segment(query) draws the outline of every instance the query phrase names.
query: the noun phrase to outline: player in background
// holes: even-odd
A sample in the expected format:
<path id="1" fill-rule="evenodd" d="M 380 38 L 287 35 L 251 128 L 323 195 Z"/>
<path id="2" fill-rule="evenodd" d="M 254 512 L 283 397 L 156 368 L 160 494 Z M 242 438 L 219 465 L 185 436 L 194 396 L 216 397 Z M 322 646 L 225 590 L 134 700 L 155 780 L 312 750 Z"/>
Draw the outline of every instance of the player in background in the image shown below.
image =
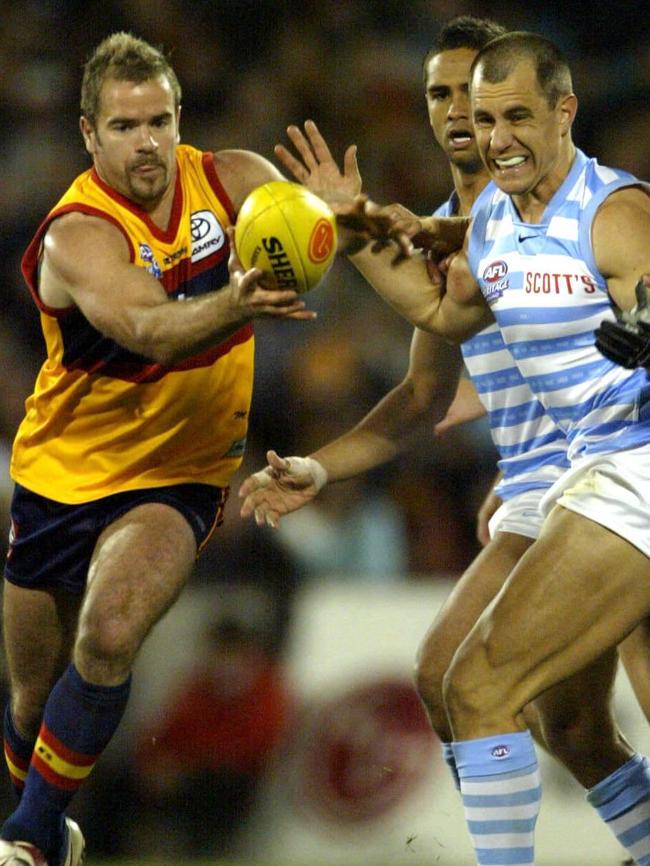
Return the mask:
<path id="1" fill-rule="evenodd" d="M 443 696 L 443 677 L 458 647 L 506 580 L 507 576 L 540 532 L 542 517 L 537 508 L 543 496 L 569 467 L 566 439 L 531 392 L 504 343 L 496 324 L 462 345 L 466 364 L 479 387 L 491 420 L 494 441 L 501 453 L 503 503 L 491 520 L 491 540 L 458 583 L 429 632 L 419 655 L 417 687 L 443 745 L 444 756 L 456 777 L 457 772 Z M 306 457 L 281 458 L 269 451 L 269 467 L 248 478 L 241 487 L 242 515 L 276 526 L 281 517 L 311 501 L 324 484 L 355 476 L 392 458 L 405 449 L 416 425 L 444 415 L 454 387 L 449 372 L 460 365 L 457 353 L 440 338 L 416 329 L 412 342 L 409 369 L 403 382 L 350 432 Z M 478 154 L 470 121 L 468 89 L 470 66 L 479 48 L 503 30 L 492 23 L 464 17 L 449 22 L 425 60 L 425 87 L 431 125 L 436 139 L 448 155 L 455 189 L 450 199 L 437 213 L 466 214 L 490 178 Z M 611 744 L 620 740 L 609 707 L 617 656 L 612 651 L 567 684 L 553 688 L 527 709 L 526 720 L 534 725 L 537 715 L 548 749 L 560 758 L 586 788 L 608 773 L 610 765 L 602 760 Z M 320 171 L 329 172 L 331 184 L 360 184 L 351 152 L 346 155 L 344 176 L 339 174 L 326 144 L 310 121 L 305 125 L 306 137 L 295 127 L 288 131 L 302 162 L 280 146 L 276 151 L 287 168 L 302 182 L 309 184 Z M 647 641 L 642 627 L 620 649 L 642 704 L 650 711 L 648 695 Z"/>
<path id="2" fill-rule="evenodd" d="M 117 32 L 99 44 L 85 66 L 81 92 L 81 133 L 93 167 L 79 176 L 42 222 L 23 259 L 23 272 L 40 314 L 47 352 L 13 447 L 11 471 L 15 483 L 11 536 L 4 583 L 3 628 L 11 695 L 4 722 L 5 755 L 19 804 L 1 827 L 1 866 L 78 866 L 83 857 L 83 836 L 64 811 L 117 729 L 128 700 L 133 662 L 148 632 L 178 597 L 201 550 L 221 520 L 231 475 L 240 464 L 245 445 L 253 375 L 253 319 L 260 318 L 308 320 L 314 316 L 292 290 L 266 290 L 256 269 L 244 271 L 230 246 L 233 222 L 249 191 L 283 175 L 263 157 L 240 149 L 210 153 L 179 143 L 181 87 L 163 53 L 129 34 Z M 364 205 L 340 203 L 356 227 L 347 239 L 385 238 L 390 221 L 365 216 Z"/>

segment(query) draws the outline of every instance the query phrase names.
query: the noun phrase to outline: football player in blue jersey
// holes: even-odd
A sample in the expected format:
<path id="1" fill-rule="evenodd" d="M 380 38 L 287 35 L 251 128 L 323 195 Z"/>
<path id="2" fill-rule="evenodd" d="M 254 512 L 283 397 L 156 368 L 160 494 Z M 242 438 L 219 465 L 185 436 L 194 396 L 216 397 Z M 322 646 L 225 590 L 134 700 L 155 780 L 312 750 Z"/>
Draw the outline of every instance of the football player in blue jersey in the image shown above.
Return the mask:
<path id="1" fill-rule="evenodd" d="M 650 200 L 647 185 L 627 173 L 601 166 L 577 149 L 570 134 L 577 107 L 568 65 L 554 43 L 534 33 L 509 33 L 490 42 L 476 55 L 470 80 L 470 104 L 478 149 L 496 187 L 487 187 L 476 202 L 465 248 L 449 265 L 444 294 L 440 281 L 428 287 L 411 259 L 401 280 L 392 282 L 377 265 L 372 284 L 417 326 L 461 340 L 494 321 L 534 393 L 567 434 L 571 467 L 542 499 L 543 529 L 458 649 L 444 677 L 444 701 L 454 738 L 453 749 L 477 864 L 534 864 L 534 827 L 542 798 L 535 750 L 521 712 L 529 702 L 612 656 L 615 646 L 647 619 L 650 609 L 650 424 L 648 379 L 644 368 L 627 370 L 602 355 L 594 343 L 594 330 L 607 333 L 601 322 L 636 316 L 638 280 L 650 271 Z M 623 738 L 612 738 L 600 756 L 602 771 L 588 783 L 588 799 L 640 866 L 650 865 L 650 768 Z M 598 709 L 586 696 L 584 712 L 589 716 Z"/>
<path id="2" fill-rule="evenodd" d="M 500 425 L 495 431 L 505 461 L 504 503 L 491 519 L 492 539 L 459 582 L 424 640 L 418 664 L 418 687 L 453 773 L 458 772 L 447 710 L 443 696 L 445 675 L 457 650 L 501 588 L 507 577 L 540 532 L 542 517 L 537 508 L 543 496 L 569 469 L 565 438 L 534 397 L 494 325 L 477 340 L 465 344 L 465 359 L 471 372 L 482 372 L 483 398 Z M 408 435 L 420 421 L 442 416 L 451 398 L 450 370 L 459 366 L 458 354 L 438 337 L 417 328 L 413 337 L 409 369 L 404 381 L 350 432 L 306 457 L 283 458 L 269 451 L 269 467 L 244 481 L 242 515 L 276 526 L 281 517 L 311 501 L 325 484 L 354 476 L 389 460 L 406 447 Z M 613 648 L 560 685 L 535 695 L 534 709 L 526 705 L 526 723 L 535 725 L 538 713 L 545 742 L 587 789 L 609 776 L 614 767 L 635 759 L 614 723 L 608 705 L 617 661 Z M 430 120 L 436 138 L 449 157 L 455 190 L 445 213 L 467 214 L 490 177 L 478 153 L 470 117 L 468 86 L 470 67 L 479 49 L 496 33 L 490 31 L 491 22 L 461 19 L 450 22 L 425 60 L 425 87 Z M 276 151 L 288 169 L 303 183 L 325 183 L 319 173 L 329 173 L 329 183 L 360 184 L 352 150 L 346 154 L 344 174 L 340 174 L 323 138 L 310 121 L 303 134 L 295 126 L 288 131 L 302 162 L 282 147 Z M 393 285 L 385 294 L 393 298 L 403 281 L 405 296 L 410 298 L 409 280 L 418 286 L 418 297 L 423 297 L 421 262 L 404 262 L 400 276 L 362 253 L 352 260 L 372 281 L 385 279 Z M 645 635 L 642 629 L 630 637 L 622 652 L 637 683 L 636 693 L 644 696 L 647 671 Z M 467 295 L 469 305 L 485 316 L 481 324 L 488 324 L 491 318 L 472 283 Z M 509 366 L 510 388 L 492 385 L 491 373 L 501 373 Z M 460 257 L 455 265 L 453 277 L 459 285 Z"/>

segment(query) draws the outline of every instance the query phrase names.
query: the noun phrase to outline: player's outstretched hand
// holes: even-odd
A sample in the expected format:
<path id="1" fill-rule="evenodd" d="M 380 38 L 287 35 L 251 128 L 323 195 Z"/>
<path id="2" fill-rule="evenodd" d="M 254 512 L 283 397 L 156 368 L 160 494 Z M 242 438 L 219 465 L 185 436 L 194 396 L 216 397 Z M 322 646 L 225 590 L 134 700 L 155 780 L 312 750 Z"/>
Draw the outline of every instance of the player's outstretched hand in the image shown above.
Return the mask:
<path id="1" fill-rule="evenodd" d="M 604 356 L 623 367 L 631 369 L 643 366 L 650 369 L 650 306 L 648 294 L 647 276 L 637 282 L 635 289 L 637 303 L 631 311 L 623 313 L 617 322 L 605 320 L 595 331 L 595 345 Z"/>
<path id="2" fill-rule="evenodd" d="M 295 154 L 282 144 L 275 145 L 274 152 L 286 170 L 300 183 L 325 200 L 336 214 L 339 231 L 338 253 L 353 254 L 372 242 L 374 253 L 390 245 L 396 245 L 395 263 L 411 255 L 413 247 L 408 236 L 396 221 L 389 209 L 380 207 L 361 194 L 362 180 L 358 166 L 356 145 L 351 145 L 345 150 L 342 170 L 333 156 L 330 147 L 313 120 L 307 120 L 304 124 L 304 133 L 296 124 L 287 127 L 287 133 L 295 149 Z"/>
<path id="3" fill-rule="evenodd" d="M 408 232 L 415 247 L 429 251 L 440 259 L 460 250 L 463 246 L 466 233 L 470 223 L 470 219 L 466 217 L 447 217 L 431 216 L 429 217 L 417 217 L 417 223 L 412 224 Z"/>
<path id="4" fill-rule="evenodd" d="M 227 232 L 230 244 L 230 251 L 228 265 L 230 280 L 226 291 L 230 291 L 230 295 L 235 315 L 240 314 L 242 321 L 260 317 L 270 317 L 309 320 L 316 318 L 316 312 L 306 309 L 305 303 L 294 290 L 267 289 L 261 283 L 262 271 L 256 268 L 245 270 L 238 256 L 235 248 L 233 227 L 228 227 Z"/>
<path id="5" fill-rule="evenodd" d="M 268 465 L 262 470 L 249 476 L 242 484 L 239 490 L 239 497 L 243 500 L 239 513 L 244 519 L 253 515 L 258 526 L 268 525 L 276 529 L 281 517 L 297 510 L 312 500 L 327 482 L 327 473 L 323 466 L 313 458 L 296 456 L 285 458 L 280 457 L 274 450 L 268 450 L 267 455 Z"/>
<path id="6" fill-rule="evenodd" d="M 339 253 L 353 255 L 371 244 L 372 252 L 377 253 L 388 247 L 394 249 L 393 264 L 396 264 L 413 254 L 413 246 L 407 234 L 400 228 L 388 207 L 382 207 L 371 201 L 365 195 L 359 194 L 350 205 L 340 207 L 336 214 L 339 231 Z"/>
<path id="7" fill-rule="evenodd" d="M 297 181 L 328 202 L 335 212 L 340 201 L 350 203 L 361 191 L 363 185 L 356 158 L 356 145 L 350 145 L 345 151 L 342 171 L 333 156 L 328 144 L 313 121 L 308 119 L 304 124 L 304 133 L 297 125 L 290 125 L 287 129 L 287 133 L 295 149 L 297 156 L 281 144 L 275 146 L 274 151 L 279 160 Z"/>

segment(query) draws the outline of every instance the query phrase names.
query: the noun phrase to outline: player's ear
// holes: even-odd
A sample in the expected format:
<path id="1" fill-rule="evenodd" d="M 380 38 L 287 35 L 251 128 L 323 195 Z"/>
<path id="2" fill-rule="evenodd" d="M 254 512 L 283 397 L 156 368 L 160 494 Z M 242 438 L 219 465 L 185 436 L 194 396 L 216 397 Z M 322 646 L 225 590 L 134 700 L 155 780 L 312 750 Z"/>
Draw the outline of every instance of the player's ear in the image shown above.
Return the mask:
<path id="1" fill-rule="evenodd" d="M 83 137 L 86 150 L 89 154 L 93 155 L 96 149 L 96 135 L 93 127 L 87 118 L 83 114 L 80 118 L 80 129 Z"/>
<path id="2" fill-rule="evenodd" d="M 180 126 L 181 108 L 180 104 L 177 109 L 176 116 L 176 125 L 177 129 L 176 134 L 176 143 L 179 143 L 181 139 L 180 134 Z"/>
<path id="3" fill-rule="evenodd" d="M 560 98 L 558 108 L 560 115 L 560 121 L 561 133 L 564 135 L 570 133 L 572 125 L 576 115 L 578 106 L 578 103 L 576 95 L 572 93 Z"/>

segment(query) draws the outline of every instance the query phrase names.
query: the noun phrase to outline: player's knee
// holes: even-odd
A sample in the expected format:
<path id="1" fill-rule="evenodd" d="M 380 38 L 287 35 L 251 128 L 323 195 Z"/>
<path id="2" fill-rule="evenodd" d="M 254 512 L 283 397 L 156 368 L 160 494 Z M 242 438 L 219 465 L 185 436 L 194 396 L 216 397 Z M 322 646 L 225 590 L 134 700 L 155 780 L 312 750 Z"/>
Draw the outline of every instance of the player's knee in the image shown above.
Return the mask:
<path id="1" fill-rule="evenodd" d="M 75 658 L 84 667 L 98 665 L 107 668 L 116 668 L 128 670 L 133 662 L 137 649 L 134 639 L 133 631 L 130 627 L 128 621 L 122 617 L 102 617 L 80 624 L 79 634 L 75 648 Z"/>
<path id="2" fill-rule="evenodd" d="M 475 649 L 460 651 L 456 654 L 444 676 L 442 686 L 442 693 L 445 710 L 453 725 L 455 719 L 481 713 L 487 709 L 486 701 L 487 697 L 485 677 L 480 674 L 478 668 L 478 656 Z"/>
<path id="3" fill-rule="evenodd" d="M 449 739 L 447 718 L 443 698 L 443 682 L 444 672 L 426 652 L 421 652 L 417 659 L 414 674 L 415 687 L 430 719 L 433 728 L 440 738 L 444 740 Z"/>

